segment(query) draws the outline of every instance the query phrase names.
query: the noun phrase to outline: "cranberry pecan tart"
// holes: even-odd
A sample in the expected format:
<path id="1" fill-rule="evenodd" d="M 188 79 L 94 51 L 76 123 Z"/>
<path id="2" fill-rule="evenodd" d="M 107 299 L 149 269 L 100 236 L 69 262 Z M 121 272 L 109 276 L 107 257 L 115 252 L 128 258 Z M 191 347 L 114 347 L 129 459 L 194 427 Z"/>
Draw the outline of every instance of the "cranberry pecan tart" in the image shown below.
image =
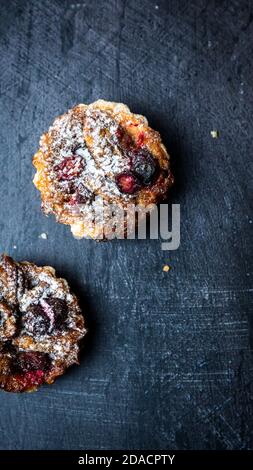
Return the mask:
<path id="1" fill-rule="evenodd" d="M 0 264 L 0 389 L 11 392 L 17 392 L 34 391 L 44 383 L 52 384 L 56 378 L 64 373 L 67 367 L 78 362 L 79 344 L 86 332 L 84 321 L 76 298 L 70 291 L 66 280 L 55 277 L 55 271 L 51 266 L 39 267 L 29 262 L 16 262 L 10 257 L 3 255 Z"/>
<path id="2" fill-rule="evenodd" d="M 61 116 L 56 118 L 53 124 L 45 134 L 41 137 L 40 148 L 33 158 L 33 163 L 37 171 L 34 180 L 34 184 L 41 193 L 43 211 L 47 214 L 54 214 L 58 222 L 70 225 L 73 234 L 78 238 L 89 237 L 94 239 L 101 238 L 106 239 L 104 228 L 108 221 L 104 215 L 102 225 L 95 224 L 94 205 L 98 197 L 103 200 L 104 205 L 120 205 L 125 212 L 129 203 L 145 208 L 151 204 L 155 204 L 166 197 L 168 189 L 173 184 L 173 177 L 170 169 L 169 156 L 161 140 L 159 133 L 150 128 L 145 117 L 131 113 L 128 107 L 123 104 L 99 100 L 89 105 L 80 104 Z M 104 235 L 101 237 L 101 225 Z"/>

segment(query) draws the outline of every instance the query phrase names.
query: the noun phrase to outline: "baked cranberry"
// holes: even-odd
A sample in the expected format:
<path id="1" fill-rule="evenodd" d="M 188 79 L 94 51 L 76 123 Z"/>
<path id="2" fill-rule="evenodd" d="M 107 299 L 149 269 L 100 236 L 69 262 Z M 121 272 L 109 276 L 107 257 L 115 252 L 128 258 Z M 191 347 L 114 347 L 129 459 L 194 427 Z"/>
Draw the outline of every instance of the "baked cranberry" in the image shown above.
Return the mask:
<path id="1" fill-rule="evenodd" d="M 62 299 L 58 298 L 48 297 L 49 298 L 41 299 L 40 303 L 45 313 L 49 319 L 50 321 L 50 328 L 51 332 L 54 329 L 59 329 L 67 318 L 68 311 L 68 307 L 66 301 Z"/>
<path id="2" fill-rule="evenodd" d="M 43 383 L 44 379 L 44 375 L 45 375 L 44 371 L 40 370 L 36 370 L 36 371 L 27 372 L 25 375 L 24 380 L 25 378 L 25 386 L 28 388 L 33 386 L 34 385 L 40 385 Z"/>
<path id="3" fill-rule="evenodd" d="M 57 174 L 58 180 L 61 181 L 68 180 L 68 181 L 73 179 L 79 176 L 81 173 L 84 167 L 84 162 L 82 158 L 83 157 L 73 155 L 72 156 L 66 157 L 62 162 L 57 165 L 55 165 L 54 170 Z"/>
<path id="4" fill-rule="evenodd" d="M 33 389 L 36 386 L 42 385 L 44 381 L 45 372 L 41 370 L 35 370 L 37 371 L 32 371 L 20 374 L 15 374 L 15 378 L 18 384 L 19 390 L 22 391 Z"/>
<path id="5" fill-rule="evenodd" d="M 32 305 L 27 313 L 23 316 L 22 321 L 23 325 L 24 325 L 26 330 L 31 333 L 35 335 L 43 335 L 47 334 L 50 330 L 50 320 L 46 314 L 45 314 L 44 310 L 40 304 L 36 305 Z"/>
<path id="6" fill-rule="evenodd" d="M 45 353 L 36 351 L 29 351 L 27 352 L 22 352 L 17 355 L 13 361 L 12 366 L 13 372 L 20 373 L 25 373 L 33 371 L 40 371 L 44 372 L 48 370 L 51 364 L 51 360 L 49 355 Z"/>
<path id="7" fill-rule="evenodd" d="M 62 326 L 67 317 L 68 310 L 66 302 L 62 299 L 49 297 L 50 298 L 41 299 L 39 304 L 31 306 L 28 312 L 23 315 L 22 319 L 22 323 L 27 331 L 35 335 L 44 335 L 52 333 L 53 330 L 58 329 Z"/>
<path id="8" fill-rule="evenodd" d="M 134 193 L 140 189 L 140 187 L 139 183 L 137 179 L 132 173 L 128 172 L 124 172 L 119 174 L 116 176 L 116 183 L 119 189 L 122 193 L 130 194 Z"/>
<path id="9" fill-rule="evenodd" d="M 147 186 L 151 184 L 154 180 L 157 170 L 157 164 L 155 160 L 151 154 L 147 150 L 143 149 L 136 152 L 131 152 L 131 170 L 142 184 L 142 185 Z"/>

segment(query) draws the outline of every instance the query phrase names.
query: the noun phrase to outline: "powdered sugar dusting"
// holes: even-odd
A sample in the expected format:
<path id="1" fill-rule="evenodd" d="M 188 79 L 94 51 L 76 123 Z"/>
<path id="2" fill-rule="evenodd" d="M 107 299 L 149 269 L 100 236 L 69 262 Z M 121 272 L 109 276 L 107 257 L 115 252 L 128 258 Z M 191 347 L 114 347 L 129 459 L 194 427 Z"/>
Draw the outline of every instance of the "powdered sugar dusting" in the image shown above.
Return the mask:
<path id="1" fill-rule="evenodd" d="M 49 130 L 50 142 L 50 158 L 48 161 L 47 169 L 50 180 L 55 184 L 55 190 L 68 194 L 70 190 L 71 170 L 69 176 L 66 180 L 59 178 L 59 166 L 68 158 L 75 155 L 75 166 L 82 161 L 81 169 L 74 181 L 76 191 L 84 185 L 92 194 L 109 197 L 118 196 L 127 200 L 130 196 L 121 194 L 115 182 L 115 176 L 120 172 L 129 170 L 129 159 L 126 152 L 122 151 L 117 135 L 119 125 L 117 121 L 104 111 L 90 107 L 85 108 L 79 106 L 57 119 Z"/>

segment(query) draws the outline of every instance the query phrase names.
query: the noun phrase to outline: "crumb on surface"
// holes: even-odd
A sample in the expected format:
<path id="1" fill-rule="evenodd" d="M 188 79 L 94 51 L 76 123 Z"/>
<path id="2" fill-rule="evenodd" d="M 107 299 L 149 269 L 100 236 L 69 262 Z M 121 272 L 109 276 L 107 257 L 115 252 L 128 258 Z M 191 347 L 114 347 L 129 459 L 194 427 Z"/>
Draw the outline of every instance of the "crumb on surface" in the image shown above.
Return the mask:
<path id="1" fill-rule="evenodd" d="M 159 6 L 157 5 L 155 5 L 155 9 L 158 10 L 159 8 Z"/>
<path id="2" fill-rule="evenodd" d="M 219 133 L 218 130 L 213 130 L 209 133 L 211 133 L 212 138 L 214 138 L 214 139 L 219 137 Z"/>
<path id="3" fill-rule="evenodd" d="M 13 249 L 17 249 L 17 247 L 14 243 L 13 248 Z"/>
<path id="4" fill-rule="evenodd" d="M 168 272 L 170 270 L 170 266 L 168 265 L 164 265 L 163 268 L 163 272 Z"/>
<path id="5" fill-rule="evenodd" d="M 39 238 L 44 239 L 44 240 L 48 239 L 48 237 L 47 233 L 43 232 L 45 233 L 41 233 L 39 236 Z"/>

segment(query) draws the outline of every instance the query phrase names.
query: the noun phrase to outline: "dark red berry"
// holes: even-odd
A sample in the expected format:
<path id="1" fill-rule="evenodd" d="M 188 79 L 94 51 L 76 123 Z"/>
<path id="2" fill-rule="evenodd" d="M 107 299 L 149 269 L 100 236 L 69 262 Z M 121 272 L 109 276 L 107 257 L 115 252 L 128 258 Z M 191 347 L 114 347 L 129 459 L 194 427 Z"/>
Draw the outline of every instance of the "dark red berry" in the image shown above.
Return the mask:
<path id="1" fill-rule="evenodd" d="M 14 373 L 25 373 L 33 371 L 40 371 L 45 372 L 50 368 L 51 362 L 50 356 L 48 354 L 36 351 L 29 351 L 27 352 L 22 352 L 17 355 L 13 361 L 12 368 Z"/>
<path id="2" fill-rule="evenodd" d="M 36 370 L 36 371 L 27 372 L 25 375 L 23 379 L 25 384 L 25 387 L 29 389 L 29 388 L 34 386 L 41 385 L 44 381 L 44 375 L 45 375 L 44 371 L 40 370 Z"/>
<path id="3" fill-rule="evenodd" d="M 144 149 L 137 152 L 131 152 L 131 170 L 142 184 L 142 185 L 147 186 L 151 184 L 154 180 L 157 170 L 157 164 L 155 160 L 151 154 L 146 150 Z"/>
<path id="4" fill-rule="evenodd" d="M 84 162 L 82 158 L 83 157 L 71 155 L 73 156 L 67 157 L 60 163 L 54 167 L 54 170 L 57 174 L 58 180 L 61 181 L 67 180 L 68 181 L 73 179 L 79 176 L 81 173 L 84 167 Z"/>
<path id="5" fill-rule="evenodd" d="M 19 373 L 20 374 L 15 374 L 15 379 L 18 385 L 19 392 L 20 391 L 28 391 L 33 389 L 37 387 L 38 386 L 43 384 L 44 380 L 45 373 L 43 371 L 40 370 L 36 371 L 27 372 L 23 374 Z"/>
<path id="6" fill-rule="evenodd" d="M 135 193 L 136 192 L 141 188 L 137 179 L 132 173 L 128 172 L 123 172 L 125 173 L 118 174 L 116 177 L 116 183 L 119 189 L 122 193 L 131 194 Z"/>
<path id="7" fill-rule="evenodd" d="M 55 329 L 59 329 L 67 318 L 68 311 L 68 307 L 66 301 L 62 299 L 58 298 L 48 297 L 49 298 L 42 299 L 40 302 L 45 314 L 46 314 L 50 321 L 50 331 L 54 330 Z"/>
<path id="8" fill-rule="evenodd" d="M 18 385 L 19 391 L 28 391 L 33 389 L 40 385 L 42 385 L 44 381 L 45 372 L 41 370 L 35 370 L 37 371 L 32 371 L 24 373 L 21 373 L 15 374 L 15 379 Z"/>

